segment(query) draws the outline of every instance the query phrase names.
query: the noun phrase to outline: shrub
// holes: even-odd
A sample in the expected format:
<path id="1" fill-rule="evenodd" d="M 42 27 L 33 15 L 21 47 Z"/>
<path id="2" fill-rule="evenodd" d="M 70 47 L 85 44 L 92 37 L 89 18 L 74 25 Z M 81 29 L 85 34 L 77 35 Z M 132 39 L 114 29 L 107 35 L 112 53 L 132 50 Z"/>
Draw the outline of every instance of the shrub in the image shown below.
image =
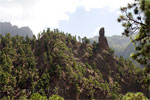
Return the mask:
<path id="1" fill-rule="evenodd" d="M 64 100 L 64 98 L 57 95 L 51 95 L 53 96 L 49 97 L 49 100 Z"/>
<path id="2" fill-rule="evenodd" d="M 144 94 L 140 92 L 134 93 L 129 93 L 131 92 L 127 93 L 125 96 L 123 96 L 122 100 L 148 100 L 144 95 Z"/>
<path id="3" fill-rule="evenodd" d="M 42 96 L 38 93 L 34 93 L 33 95 L 32 93 L 30 100 L 49 100 L 45 97 L 47 96 Z"/>

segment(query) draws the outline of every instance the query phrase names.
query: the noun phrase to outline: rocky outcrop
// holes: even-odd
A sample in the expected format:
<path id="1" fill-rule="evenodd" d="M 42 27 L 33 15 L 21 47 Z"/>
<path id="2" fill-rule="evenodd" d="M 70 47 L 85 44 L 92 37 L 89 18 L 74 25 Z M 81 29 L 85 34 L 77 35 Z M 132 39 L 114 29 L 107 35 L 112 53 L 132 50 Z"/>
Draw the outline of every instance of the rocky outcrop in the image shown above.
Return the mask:
<path id="1" fill-rule="evenodd" d="M 107 50 L 109 50 L 109 46 L 107 40 L 105 36 L 105 29 L 103 28 L 101 28 L 99 32 L 99 48 L 105 50 L 109 51 Z"/>

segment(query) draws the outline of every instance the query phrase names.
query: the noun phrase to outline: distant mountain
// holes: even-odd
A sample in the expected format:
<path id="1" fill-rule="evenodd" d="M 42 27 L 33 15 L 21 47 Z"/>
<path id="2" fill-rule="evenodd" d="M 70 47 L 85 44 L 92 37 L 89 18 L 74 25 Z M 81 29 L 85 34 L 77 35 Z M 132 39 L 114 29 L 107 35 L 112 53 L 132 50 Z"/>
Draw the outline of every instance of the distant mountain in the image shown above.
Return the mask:
<path id="1" fill-rule="evenodd" d="M 0 22 L 0 34 L 4 35 L 8 33 L 10 33 L 11 36 L 19 35 L 20 36 L 25 36 L 23 37 L 27 36 L 32 37 L 33 35 L 33 34 L 32 30 L 28 27 L 24 27 L 18 28 L 18 26 L 14 25 L 14 26 L 9 22 Z"/>
<path id="2" fill-rule="evenodd" d="M 125 49 L 122 54 L 123 57 L 125 58 L 129 58 L 131 53 L 135 52 L 134 51 L 134 47 L 133 43 L 130 43 Z"/>

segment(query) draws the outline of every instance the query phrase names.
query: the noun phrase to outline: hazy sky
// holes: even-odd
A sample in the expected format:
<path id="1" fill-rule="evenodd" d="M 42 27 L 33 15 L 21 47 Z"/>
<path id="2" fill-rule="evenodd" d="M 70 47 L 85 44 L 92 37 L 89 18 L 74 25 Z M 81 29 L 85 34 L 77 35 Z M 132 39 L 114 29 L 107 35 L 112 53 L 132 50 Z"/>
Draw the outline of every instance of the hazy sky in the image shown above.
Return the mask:
<path id="1" fill-rule="evenodd" d="M 34 34 L 36 34 L 48 27 L 52 28 L 57 28 L 65 32 L 73 33 L 71 34 L 74 35 L 80 35 L 82 38 L 83 36 L 92 37 L 98 35 L 98 31 L 100 27 L 105 27 L 106 33 L 107 36 L 116 35 L 120 35 L 123 30 L 121 26 L 117 21 L 117 19 L 119 15 L 119 8 L 122 6 L 126 6 L 128 2 L 134 1 L 132 0 L 0 0 L 0 22 L 10 22 L 14 25 L 18 25 L 20 27 L 24 26 L 28 26 L 32 29 Z"/>

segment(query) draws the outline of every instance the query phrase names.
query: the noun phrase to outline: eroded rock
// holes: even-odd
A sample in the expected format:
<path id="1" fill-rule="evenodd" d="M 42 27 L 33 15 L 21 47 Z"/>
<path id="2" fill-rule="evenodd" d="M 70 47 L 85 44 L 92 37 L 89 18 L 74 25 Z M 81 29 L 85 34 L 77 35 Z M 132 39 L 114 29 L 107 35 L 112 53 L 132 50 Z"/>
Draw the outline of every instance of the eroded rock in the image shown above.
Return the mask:
<path id="1" fill-rule="evenodd" d="M 102 27 L 99 31 L 99 47 L 100 49 L 109 50 L 109 46 L 107 40 L 105 36 L 105 29 L 103 28 Z"/>

